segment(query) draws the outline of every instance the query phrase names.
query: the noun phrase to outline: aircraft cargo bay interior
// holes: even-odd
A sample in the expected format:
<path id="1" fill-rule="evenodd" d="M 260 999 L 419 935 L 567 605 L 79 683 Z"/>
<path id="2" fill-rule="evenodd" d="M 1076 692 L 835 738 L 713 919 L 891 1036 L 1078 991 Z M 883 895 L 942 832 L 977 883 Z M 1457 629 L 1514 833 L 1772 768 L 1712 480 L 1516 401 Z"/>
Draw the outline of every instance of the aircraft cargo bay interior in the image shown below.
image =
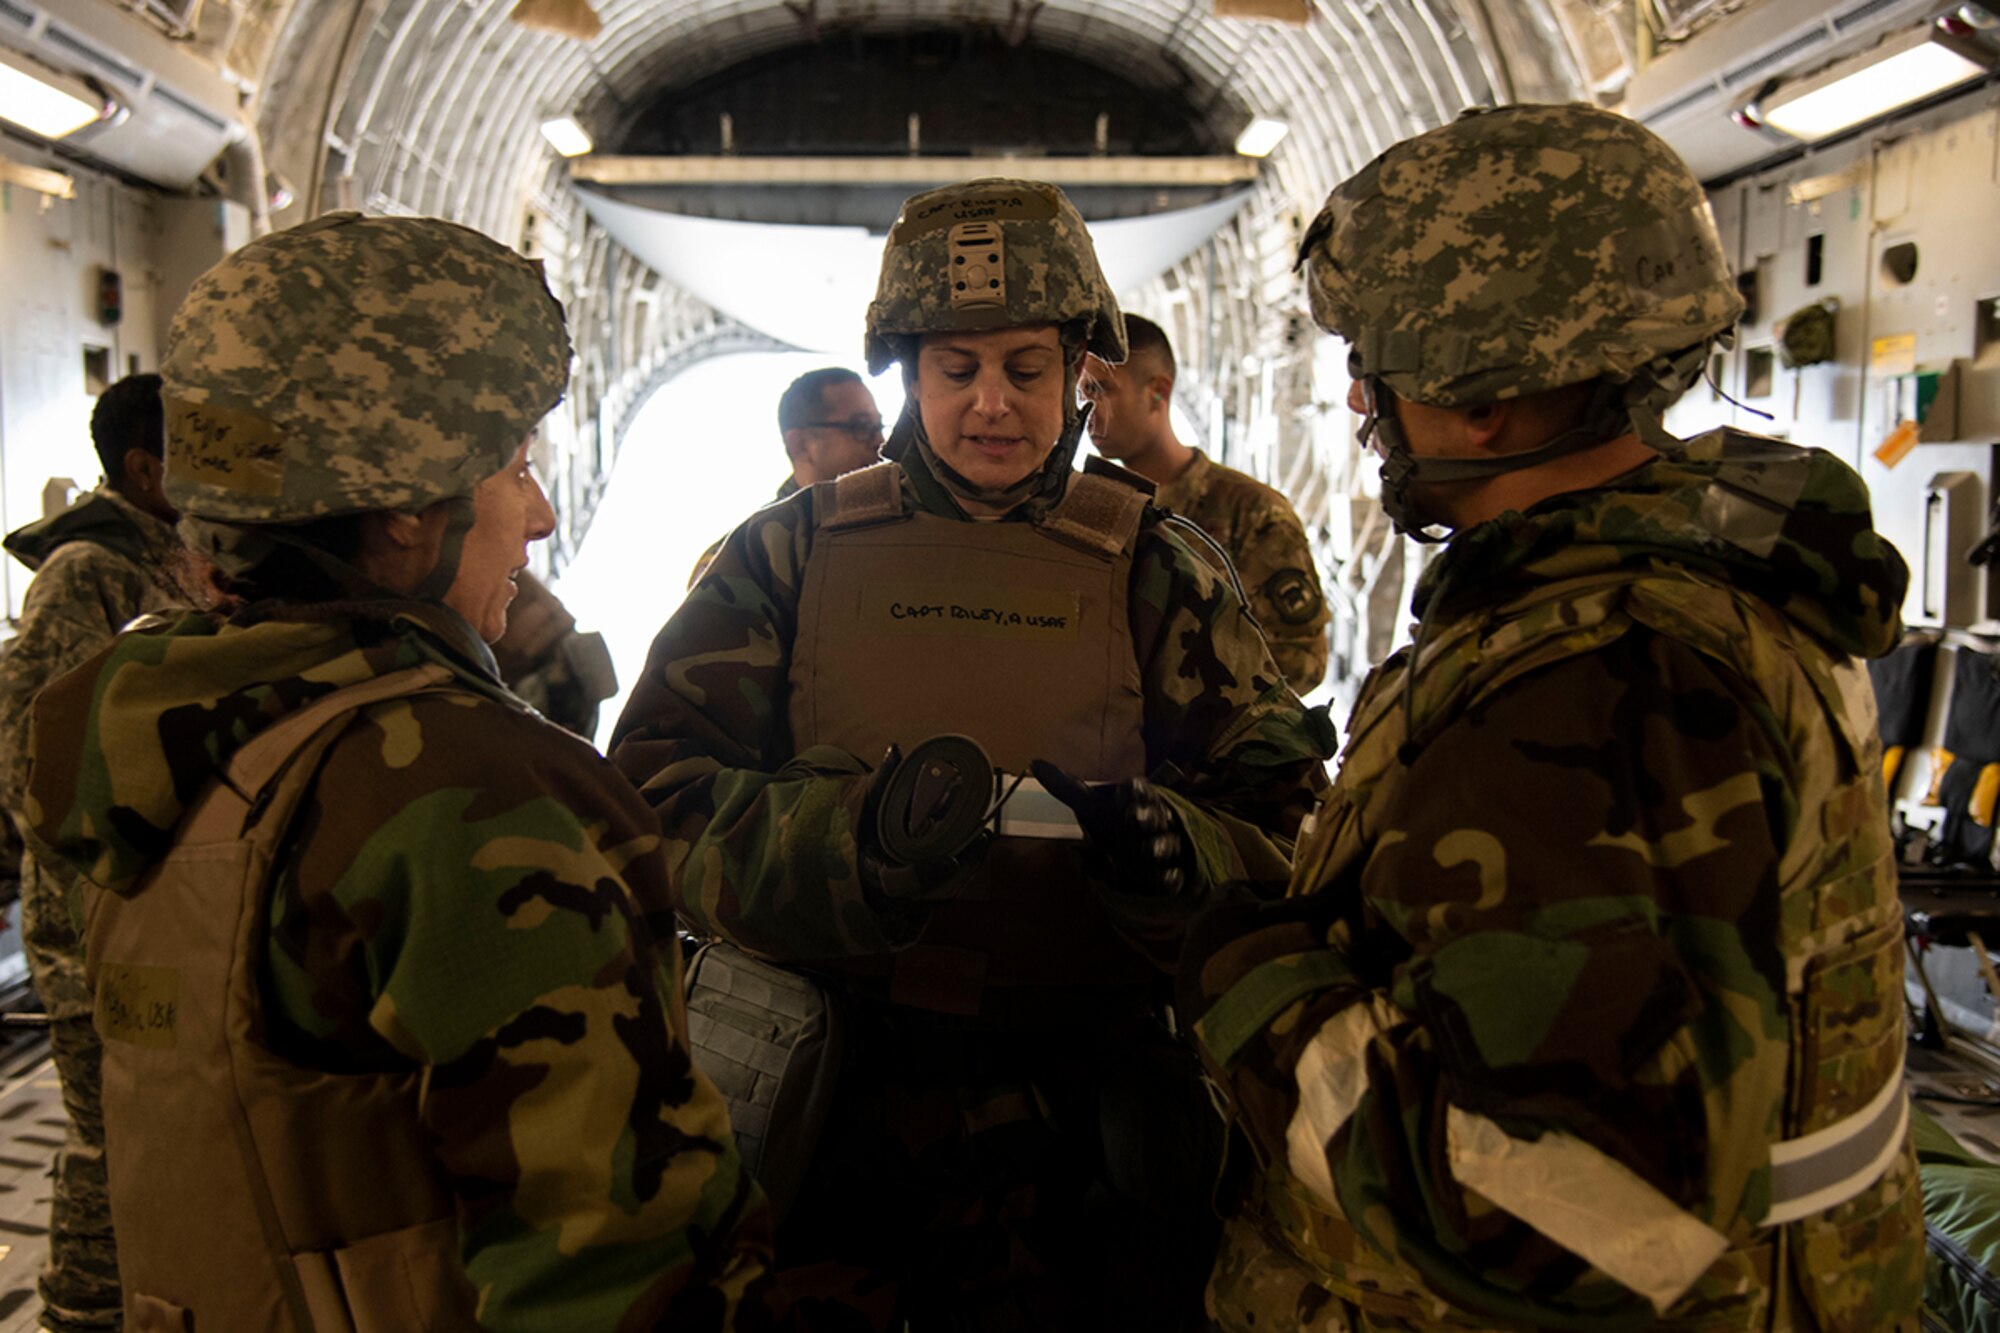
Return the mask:
<path id="1" fill-rule="evenodd" d="M 2000 7 L 1917 0 L 0 0 L 0 896 L 0 1329 L 350 1327 L 956 1329 L 2000 1328 Z M 190 832 L 234 793 L 255 874 L 208 903 L 231 927 L 161 927 Z M 175 1285 L 179 1250 L 111 1237 L 111 1217 L 162 1218 L 212 1155 L 232 1183 L 188 1200 L 189 1237 L 246 1233 L 245 1260 Z M 407 1305 L 373 1305 L 389 1260 L 417 1273 Z M 497 904 L 505 928 L 437 907 L 461 890 Z"/>

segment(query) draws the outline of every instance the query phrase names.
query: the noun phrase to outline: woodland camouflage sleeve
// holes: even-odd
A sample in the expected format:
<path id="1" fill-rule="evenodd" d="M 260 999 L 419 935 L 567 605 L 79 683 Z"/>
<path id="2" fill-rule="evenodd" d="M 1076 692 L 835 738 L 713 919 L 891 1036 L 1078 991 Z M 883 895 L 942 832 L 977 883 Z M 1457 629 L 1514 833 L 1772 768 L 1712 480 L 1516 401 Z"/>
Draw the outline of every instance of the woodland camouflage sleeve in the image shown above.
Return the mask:
<path id="1" fill-rule="evenodd" d="M 786 706 L 790 651 L 812 526 L 810 491 L 760 511 L 729 535 L 707 573 L 660 632 L 612 738 L 611 759 L 657 808 L 681 911 L 697 927 L 762 955 L 796 962 L 885 954 L 899 944 L 886 931 L 896 917 L 866 895 L 857 868 L 856 830 L 874 756 L 857 756 L 823 745 L 792 755 Z"/>
<path id="2" fill-rule="evenodd" d="M 1308 712 L 1281 677 L 1262 638 L 1228 583 L 1177 537 L 1156 526 L 1143 534 L 1132 573 L 1131 619 L 1145 697 L 1145 738 L 1150 774 L 1180 811 L 1196 850 L 1197 893 L 1210 898 L 1227 889 L 1244 889 L 1258 897 L 1276 897 L 1289 875 L 1292 841 L 1302 821 L 1326 790 L 1324 760 L 1333 752 L 1333 729 L 1322 712 Z M 1163 957 L 1177 954 L 1177 940 L 1161 943 Z"/>
<path id="3" fill-rule="evenodd" d="M 1180 1005 L 1263 1161 L 1278 1164 L 1462 1305 L 1531 1326 L 1592 1316 L 1651 1319 L 1653 1306 L 1459 1181 L 1470 1112 L 1514 1140 L 1571 1145 L 1596 1175 L 1637 1177 L 1704 1233 L 1741 1234 L 1755 1214 L 1764 1147 L 1780 1128 L 1786 1051 L 1783 959 L 1743 919 L 1778 902 L 1779 857 L 1798 812 L 1778 749 L 1733 682 L 1693 651 L 1646 631 L 1631 631 L 1611 645 L 1519 681 L 1424 745 L 1396 786 L 1403 800 L 1361 804 L 1343 781 L 1300 851 L 1291 899 L 1271 904 L 1227 904 L 1195 923 L 1180 976 Z M 1357 837 L 1372 850 L 1354 873 L 1329 879 L 1333 843 Z"/>
<path id="4" fill-rule="evenodd" d="M 92 542 L 72 541 L 54 550 L 29 585 L 19 629 L 0 661 L 0 804 L 18 812 L 27 781 L 28 732 L 32 701 L 43 686 L 86 660 L 140 612 L 148 585 L 145 572 L 128 560 Z"/>
<path id="5" fill-rule="evenodd" d="M 265 981 L 275 1046 L 322 1069 L 407 1060 L 427 1070 L 421 1116 L 458 1203 L 462 1260 L 479 1297 L 480 1327 L 497 1331 L 590 1333 L 673 1327 L 705 1332 L 769 1327 L 769 1220 L 764 1198 L 740 1163 L 723 1100 L 690 1058 L 663 854 L 650 812 L 595 754 L 548 723 L 461 697 L 383 704 L 331 751 L 300 824 L 308 830 L 278 886 Z"/>

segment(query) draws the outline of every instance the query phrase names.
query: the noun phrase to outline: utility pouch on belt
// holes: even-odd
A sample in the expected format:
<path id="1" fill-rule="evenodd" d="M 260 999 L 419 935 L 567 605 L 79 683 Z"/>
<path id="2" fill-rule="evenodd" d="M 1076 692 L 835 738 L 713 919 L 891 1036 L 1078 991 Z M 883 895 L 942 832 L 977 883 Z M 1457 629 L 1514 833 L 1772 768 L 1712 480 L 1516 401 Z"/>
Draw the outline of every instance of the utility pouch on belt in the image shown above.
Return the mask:
<path id="1" fill-rule="evenodd" d="M 836 998 L 814 979 L 754 957 L 719 940 L 700 947 L 687 968 L 686 995 L 690 1041 L 697 1064 L 708 1074 L 726 1100 L 744 1166 L 759 1180 L 780 1219 L 797 1194 L 815 1152 L 842 1064 L 845 1030 Z"/>

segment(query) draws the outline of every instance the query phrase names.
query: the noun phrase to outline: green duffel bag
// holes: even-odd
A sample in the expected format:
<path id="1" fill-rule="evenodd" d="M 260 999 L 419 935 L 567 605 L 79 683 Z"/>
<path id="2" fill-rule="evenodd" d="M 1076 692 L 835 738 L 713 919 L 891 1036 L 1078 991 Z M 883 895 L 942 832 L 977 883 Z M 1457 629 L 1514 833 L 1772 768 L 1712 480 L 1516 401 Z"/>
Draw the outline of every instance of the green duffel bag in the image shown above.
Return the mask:
<path id="1" fill-rule="evenodd" d="M 1922 1313 L 1926 1333 L 2000 1333 L 2000 1167 L 1968 1152 L 1935 1120 L 1913 1105 L 1911 1120 L 1920 1165 L 1927 1236 L 1927 1258 Z"/>

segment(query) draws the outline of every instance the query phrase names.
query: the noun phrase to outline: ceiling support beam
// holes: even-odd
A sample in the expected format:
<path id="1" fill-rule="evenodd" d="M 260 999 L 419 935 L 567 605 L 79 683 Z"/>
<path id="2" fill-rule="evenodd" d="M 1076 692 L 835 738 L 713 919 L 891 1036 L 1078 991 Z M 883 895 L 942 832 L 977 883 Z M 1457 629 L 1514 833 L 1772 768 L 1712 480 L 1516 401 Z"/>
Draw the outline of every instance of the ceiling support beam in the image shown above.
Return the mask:
<path id="1" fill-rule="evenodd" d="M 1027 177 L 1063 186 L 1232 186 L 1256 181 L 1259 164 L 1241 156 L 1172 157 L 1021 157 L 899 156 L 895 157 L 669 156 L 588 155 L 570 160 L 571 178 L 608 185 L 668 185 L 933 184 L 988 176 Z"/>

